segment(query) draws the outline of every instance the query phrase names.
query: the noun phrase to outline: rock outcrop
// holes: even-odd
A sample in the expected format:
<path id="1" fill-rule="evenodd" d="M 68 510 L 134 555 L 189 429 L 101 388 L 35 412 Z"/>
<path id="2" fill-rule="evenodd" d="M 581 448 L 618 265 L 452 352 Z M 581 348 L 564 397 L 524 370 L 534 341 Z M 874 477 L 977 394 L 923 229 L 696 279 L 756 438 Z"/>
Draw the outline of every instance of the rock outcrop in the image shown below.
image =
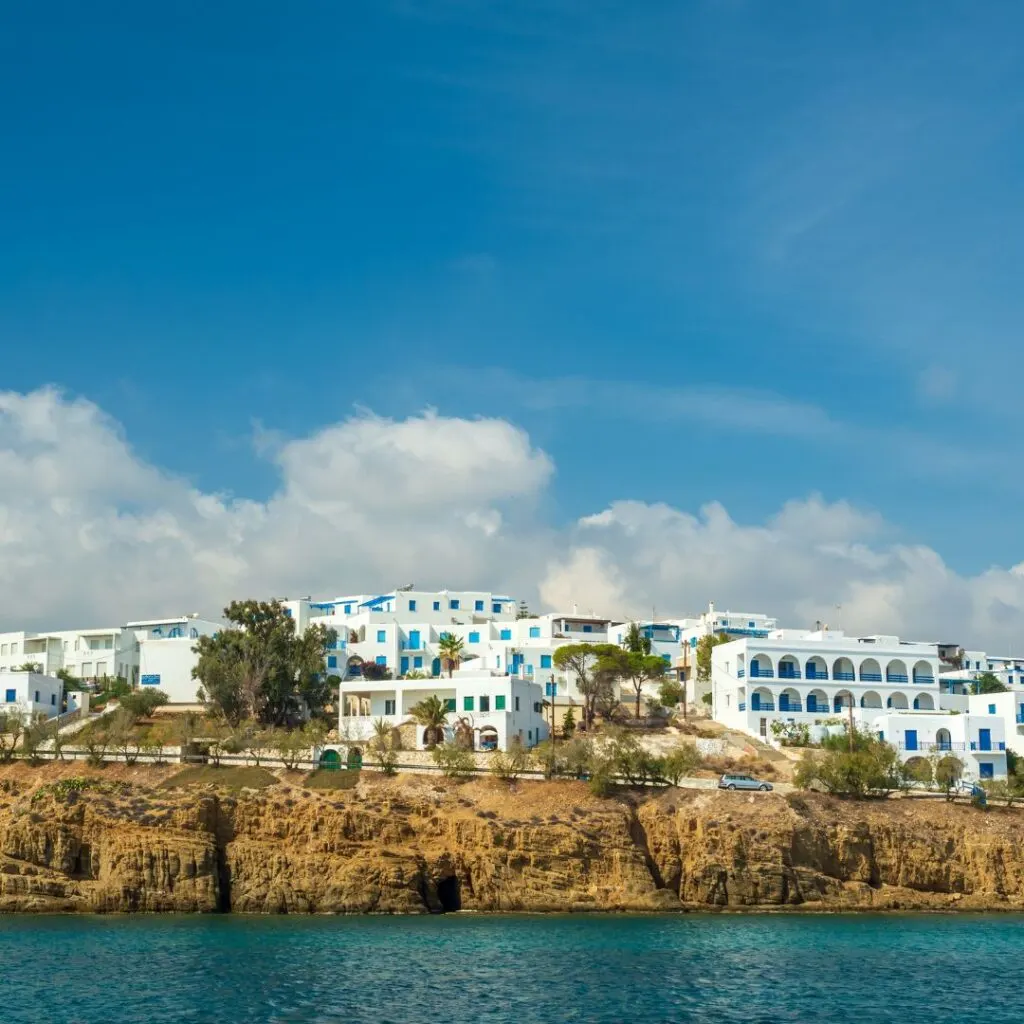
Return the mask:
<path id="1" fill-rule="evenodd" d="M 130 781 L 112 781 L 109 767 L 86 782 L 54 781 L 58 765 L 36 770 L 12 766 L 0 779 L 0 911 L 145 911 L 275 913 L 426 913 L 460 909 L 492 912 L 846 909 L 1018 909 L 1024 906 L 1024 850 L 1018 809 L 981 810 L 918 800 L 850 804 L 824 797 L 681 791 L 598 800 L 578 783 L 521 783 L 513 789 L 496 781 L 453 782 L 419 775 L 395 779 L 366 776 L 353 791 L 305 790 L 300 777 L 258 790 L 231 791 L 215 786 L 177 786 L 154 769 L 138 770 Z"/>

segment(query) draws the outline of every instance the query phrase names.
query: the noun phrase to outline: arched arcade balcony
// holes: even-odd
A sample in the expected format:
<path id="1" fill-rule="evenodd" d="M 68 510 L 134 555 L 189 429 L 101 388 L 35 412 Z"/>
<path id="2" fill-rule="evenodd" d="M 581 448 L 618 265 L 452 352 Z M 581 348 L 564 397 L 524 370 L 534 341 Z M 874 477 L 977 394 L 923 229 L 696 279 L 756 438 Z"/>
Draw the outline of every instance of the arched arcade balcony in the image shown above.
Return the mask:
<path id="1" fill-rule="evenodd" d="M 779 694 L 778 701 L 778 710 L 781 712 L 798 712 L 802 711 L 802 704 L 800 694 L 794 688 L 790 687 L 784 690 Z"/>
<path id="2" fill-rule="evenodd" d="M 886 681 L 890 683 L 905 683 L 909 682 L 909 678 L 906 665 L 902 660 L 894 659 L 888 663 L 886 670 Z"/>
<path id="3" fill-rule="evenodd" d="M 764 654 L 757 654 L 750 662 L 750 678 L 774 678 L 775 673 L 773 664 L 770 658 Z"/>
<path id="4" fill-rule="evenodd" d="M 856 706 L 855 700 L 851 692 L 844 689 L 834 694 L 833 699 L 833 708 L 834 712 L 840 712 L 847 708 Z"/>
<path id="5" fill-rule="evenodd" d="M 825 691 L 818 689 L 814 689 L 809 692 L 806 699 L 806 708 L 808 712 L 829 713 L 830 709 L 829 699 Z"/>
<path id="6" fill-rule="evenodd" d="M 829 677 L 827 665 L 824 659 L 819 656 L 814 656 L 809 658 L 806 664 L 805 675 L 808 680 L 828 680 Z"/>
<path id="7" fill-rule="evenodd" d="M 835 660 L 833 668 L 832 679 L 839 681 L 855 681 L 856 677 L 853 663 L 848 657 L 841 657 Z"/>
<path id="8" fill-rule="evenodd" d="M 918 661 L 913 668 L 913 682 L 916 684 L 924 684 L 929 685 L 934 683 L 934 676 L 932 667 L 927 661 Z"/>
<path id="9" fill-rule="evenodd" d="M 750 697 L 750 707 L 751 711 L 771 711 L 775 710 L 775 704 L 773 695 L 771 691 L 764 687 L 758 687 L 751 692 Z"/>
<path id="10" fill-rule="evenodd" d="M 886 706 L 891 709 L 898 710 L 909 710 L 909 703 L 906 695 L 902 693 L 892 693 L 888 698 Z"/>
<path id="11" fill-rule="evenodd" d="M 915 696 L 913 706 L 915 710 L 935 710 L 934 702 L 930 694 L 924 693 Z"/>
<path id="12" fill-rule="evenodd" d="M 883 679 L 881 667 L 878 661 L 873 658 L 867 658 L 861 663 L 859 671 L 859 677 L 861 682 L 872 683 L 880 683 Z"/>
<path id="13" fill-rule="evenodd" d="M 866 691 L 861 698 L 861 708 L 873 708 L 882 709 L 882 701 L 880 695 L 874 691 Z"/>
<path id="14" fill-rule="evenodd" d="M 778 677 L 781 679 L 801 679 L 801 671 L 799 662 L 793 655 L 785 655 L 779 660 L 778 667 Z"/>

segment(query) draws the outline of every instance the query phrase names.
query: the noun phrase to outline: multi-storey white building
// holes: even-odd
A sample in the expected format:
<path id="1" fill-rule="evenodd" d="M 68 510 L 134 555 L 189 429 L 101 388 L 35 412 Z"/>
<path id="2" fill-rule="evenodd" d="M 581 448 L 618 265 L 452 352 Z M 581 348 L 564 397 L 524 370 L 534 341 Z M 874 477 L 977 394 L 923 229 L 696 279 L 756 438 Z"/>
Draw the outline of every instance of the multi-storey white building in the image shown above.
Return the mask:
<path id="1" fill-rule="evenodd" d="M 715 647 L 712 654 L 712 715 L 719 721 L 767 738 L 773 718 L 793 718 L 798 721 L 842 712 L 849 706 L 865 708 L 935 710 L 938 706 L 938 653 L 935 645 L 902 642 L 894 636 L 847 637 L 840 631 L 777 630 L 762 638 L 738 640 Z"/>
<path id="2" fill-rule="evenodd" d="M 212 636 L 225 627 L 221 624 L 192 615 L 158 620 L 141 621 L 128 623 L 127 629 L 132 631 L 137 639 L 138 651 L 139 682 L 141 686 L 159 689 L 167 694 L 169 702 L 173 704 L 190 704 L 196 702 L 200 683 L 192 677 L 192 671 L 198 662 L 198 656 L 195 650 L 196 642 L 200 636 Z"/>
<path id="3" fill-rule="evenodd" d="M 61 714 L 63 699 L 63 683 L 59 678 L 34 672 L 22 671 L 13 671 L 5 674 L 0 681 L 0 712 L 17 715 L 26 723 L 32 722 L 41 717 L 51 718 Z"/>
<path id="4" fill-rule="evenodd" d="M 1002 718 L 982 712 L 971 703 L 976 699 L 940 693 L 938 645 L 906 642 L 894 636 L 847 637 L 840 631 L 776 630 L 764 638 L 739 640 L 717 646 L 712 653 L 712 708 L 715 719 L 771 742 L 773 722 L 803 723 L 819 727 L 838 717 L 851 718 L 861 727 L 870 729 L 895 746 L 904 760 L 946 749 L 963 758 L 967 779 L 998 778 L 1006 775 L 1006 732 Z M 963 712 L 950 710 L 949 701 L 963 701 Z"/>
<path id="5" fill-rule="evenodd" d="M 353 678 L 342 682 L 340 690 L 339 735 L 343 742 L 364 742 L 374 735 L 374 722 L 382 720 L 396 727 L 411 722 L 411 709 L 424 698 L 435 695 L 446 702 L 449 712 L 446 736 L 451 740 L 458 720 L 465 720 L 474 734 L 474 747 L 481 750 L 506 749 L 514 738 L 528 748 L 548 737 L 548 727 L 544 718 L 541 686 L 525 679 L 465 666 L 439 679 L 374 680 Z M 423 725 L 416 728 L 418 750 L 426 746 Z"/>
<path id="6" fill-rule="evenodd" d="M 46 674 L 53 674 L 61 668 L 80 679 L 90 680 L 106 677 L 122 678 L 130 682 L 137 682 L 137 661 L 134 634 L 122 627 L 107 627 L 92 629 L 5 633 L 0 635 L 0 672 L 14 670 L 25 664 L 33 664 Z"/>

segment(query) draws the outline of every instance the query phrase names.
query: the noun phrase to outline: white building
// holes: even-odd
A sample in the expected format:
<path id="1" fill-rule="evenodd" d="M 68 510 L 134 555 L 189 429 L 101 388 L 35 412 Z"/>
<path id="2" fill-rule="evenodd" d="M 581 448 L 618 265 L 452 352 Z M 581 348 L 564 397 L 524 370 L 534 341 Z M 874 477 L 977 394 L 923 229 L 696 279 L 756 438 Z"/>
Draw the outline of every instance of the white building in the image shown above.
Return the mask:
<path id="1" fill-rule="evenodd" d="M 381 719 L 396 727 L 412 721 L 411 709 L 424 698 L 435 695 L 446 702 L 449 710 L 446 737 L 452 739 L 458 720 L 464 720 L 473 731 L 475 750 L 506 749 L 514 737 L 528 748 L 548 737 L 548 726 L 545 720 L 541 687 L 522 678 L 466 667 L 454 671 L 451 678 L 412 680 L 381 680 L 351 679 L 340 684 L 339 735 L 344 742 L 363 742 L 372 737 L 375 721 Z M 417 749 L 425 748 L 424 727 L 416 726 Z"/>
<path id="2" fill-rule="evenodd" d="M 169 702 L 173 704 L 190 704 L 196 702 L 200 683 L 192 677 L 192 670 L 199 661 L 195 648 L 199 636 L 212 636 L 224 628 L 223 624 L 189 615 L 157 620 L 130 622 L 126 628 L 132 631 L 137 639 L 138 647 L 139 682 L 141 686 L 156 688 L 167 694 Z"/>
<path id="3" fill-rule="evenodd" d="M 712 713 L 716 720 L 767 739 L 772 719 L 805 721 L 842 712 L 849 706 L 881 710 L 892 709 L 935 710 L 938 706 L 938 653 L 935 645 L 902 642 L 895 636 L 848 637 L 840 631 L 775 630 L 764 638 L 747 638 L 718 645 L 712 652 Z"/>
<path id="4" fill-rule="evenodd" d="M 715 718 L 729 726 L 772 742 L 772 722 L 804 723 L 813 729 L 851 716 L 859 727 L 869 729 L 895 746 L 904 761 L 946 750 L 964 760 L 966 779 L 1006 777 L 1006 730 L 1003 718 L 980 707 L 981 699 L 940 692 L 938 645 L 906 642 L 894 636 L 847 637 L 840 631 L 777 630 L 763 638 L 738 640 L 715 647 L 712 656 L 712 710 Z"/>
<path id="5" fill-rule="evenodd" d="M 0 672 L 16 670 L 25 664 L 32 664 L 44 673 L 53 675 L 61 668 L 78 678 L 90 681 L 106 677 L 121 678 L 133 683 L 137 681 L 137 661 L 134 636 L 123 627 L 103 627 L 94 629 L 64 630 L 37 632 L 11 632 L 0 634 Z"/>
<path id="6" fill-rule="evenodd" d="M 34 672 L 15 671 L 6 673 L 0 680 L 0 695 L 4 699 L 0 703 L 0 711 L 9 714 L 17 714 L 26 723 L 34 721 L 41 717 L 51 718 L 61 714 L 63 699 L 63 683 L 59 678 Z"/>

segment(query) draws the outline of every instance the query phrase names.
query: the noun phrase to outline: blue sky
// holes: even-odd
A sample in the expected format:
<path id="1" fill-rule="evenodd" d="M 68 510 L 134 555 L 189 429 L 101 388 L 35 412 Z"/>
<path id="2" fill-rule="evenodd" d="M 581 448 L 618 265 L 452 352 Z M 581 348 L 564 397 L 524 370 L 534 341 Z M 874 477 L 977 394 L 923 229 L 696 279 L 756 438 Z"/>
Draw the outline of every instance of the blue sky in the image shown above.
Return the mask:
<path id="1" fill-rule="evenodd" d="M 715 499 L 739 522 L 763 522 L 789 500 L 818 493 L 880 514 L 892 538 L 933 546 L 961 573 L 1020 562 L 1018 460 L 1024 412 L 1014 384 L 1022 365 L 1024 10 L 1016 3 L 862 2 L 471 2 L 80 4 L 40 2 L 9 9 L 0 43 L 0 94 L 7 97 L 0 181 L 0 331 L 4 388 L 25 392 L 53 383 L 116 417 L 140 457 L 211 490 L 264 500 L 278 479 L 253 437 L 302 438 L 363 408 L 399 419 L 431 406 L 447 417 L 499 416 L 523 427 L 557 467 L 542 514 L 555 527 L 625 498 L 695 510 Z"/>

